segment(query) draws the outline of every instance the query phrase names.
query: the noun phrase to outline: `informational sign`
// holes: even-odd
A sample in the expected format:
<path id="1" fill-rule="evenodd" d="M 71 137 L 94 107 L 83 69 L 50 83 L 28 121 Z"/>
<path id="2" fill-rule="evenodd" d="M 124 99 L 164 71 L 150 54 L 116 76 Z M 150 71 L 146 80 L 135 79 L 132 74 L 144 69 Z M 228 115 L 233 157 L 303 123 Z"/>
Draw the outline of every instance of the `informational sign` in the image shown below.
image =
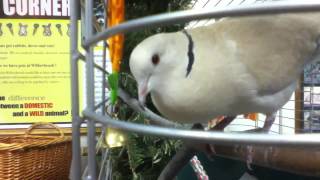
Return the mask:
<path id="1" fill-rule="evenodd" d="M 70 122 L 71 118 L 70 75 L 70 68 L 69 61 L 70 57 L 69 50 L 70 23 L 68 19 L 70 12 L 68 0 L 2 0 L 0 3 L 0 123 L 21 123 L 44 122 Z"/>

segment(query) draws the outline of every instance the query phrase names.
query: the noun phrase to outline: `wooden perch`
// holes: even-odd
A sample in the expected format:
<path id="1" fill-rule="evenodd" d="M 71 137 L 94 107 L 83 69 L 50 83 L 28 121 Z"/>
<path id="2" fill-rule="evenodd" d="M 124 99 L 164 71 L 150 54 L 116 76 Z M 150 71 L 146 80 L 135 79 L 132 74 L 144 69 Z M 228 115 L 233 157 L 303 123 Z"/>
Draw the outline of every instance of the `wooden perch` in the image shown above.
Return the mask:
<path id="1" fill-rule="evenodd" d="M 252 146 L 253 153 L 252 156 L 252 164 L 270 168 L 273 169 L 287 172 L 307 176 L 320 177 L 320 148 L 311 148 L 285 147 L 263 146 Z M 159 177 L 158 180 L 164 180 L 173 179 L 187 162 L 191 159 L 193 155 L 200 151 L 205 152 L 209 155 L 206 146 L 209 144 L 202 143 L 198 143 L 190 141 L 185 141 L 184 145 L 177 153 L 174 157 L 168 164 Z M 220 156 L 231 159 L 240 160 L 246 162 L 247 158 L 248 149 L 248 145 L 236 145 L 230 146 L 214 145 L 215 155 Z M 229 123 L 231 123 L 234 117 L 227 117 L 225 120 L 215 126 L 212 130 L 221 130 L 225 128 Z M 253 134 L 260 131 L 260 129 L 255 129 L 253 130 L 249 130 L 249 132 L 253 132 Z"/>
<path id="2" fill-rule="evenodd" d="M 288 172 L 301 175 L 309 176 L 320 177 L 320 148 L 309 148 L 277 147 L 257 146 L 253 146 L 253 164 L 274 169 Z M 228 158 L 246 161 L 247 146 L 243 145 L 225 146 L 215 145 L 215 150 L 218 156 L 222 156 Z"/>

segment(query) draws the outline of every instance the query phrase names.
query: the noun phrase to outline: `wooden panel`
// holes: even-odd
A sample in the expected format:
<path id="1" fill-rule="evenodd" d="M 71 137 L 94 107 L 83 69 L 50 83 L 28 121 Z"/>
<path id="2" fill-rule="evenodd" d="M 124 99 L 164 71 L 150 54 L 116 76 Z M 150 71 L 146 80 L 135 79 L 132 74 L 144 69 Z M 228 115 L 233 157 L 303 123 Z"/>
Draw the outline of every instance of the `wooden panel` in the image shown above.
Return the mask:
<path id="1" fill-rule="evenodd" d="M 301 133 L 301 131 L 304 127 L 303 122 L 304 117 L 303 110 L 303 90 L 304 92 L 303 85 L 303 77 L 302 75 L 298 82 L 298 86 L 295 92 L 295 133 Z"/>

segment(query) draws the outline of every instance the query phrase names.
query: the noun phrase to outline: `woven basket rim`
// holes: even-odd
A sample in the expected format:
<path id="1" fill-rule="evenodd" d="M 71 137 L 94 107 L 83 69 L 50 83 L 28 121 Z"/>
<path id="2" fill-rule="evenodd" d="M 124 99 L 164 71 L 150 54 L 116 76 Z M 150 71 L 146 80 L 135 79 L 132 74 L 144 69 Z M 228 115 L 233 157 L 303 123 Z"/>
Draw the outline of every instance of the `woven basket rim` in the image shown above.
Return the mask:
<path id="1" fill-rule="evenodd" d="M 26 131 L 24 135 L 8 136 L 4 137 L 0 137 L 0 151 L 8 151 L 25 150 L 31 148 L 42 148 L 47 147 L 51 145 L 56 145 L 60 143 L 64 143 L 71 142 L 71 137 L 65 136 L 63 132 L 59 127 L 51 123 L 41 122 L 40 123 L 36 123 L 31 125 Z M 30 132 L 41 126 L 49 126 L 55 129 L 59 132 L 60 136 L 48 136 L 32 135 Z"/>
<path id="2" fill-rule="evenodd" d="M 6 151 L 25 150 L 31 148 L 43 148 L 52 145 L 56 145 L 62 143 L 66 143 L 71 142 L 71 137 L 53 137 L 33 136 L 26 136 L 22 135 L 20 136 L 0 137 L 0 151 Z M 23 142 L 14 142 L 21 139 L 26 141 Z M 8 141 L 9 140 L 13 142 L 7 143 L 9 142 L 2 143 L 6 140 Z M 34 141 L 29 141 L 32 140 Z"/>

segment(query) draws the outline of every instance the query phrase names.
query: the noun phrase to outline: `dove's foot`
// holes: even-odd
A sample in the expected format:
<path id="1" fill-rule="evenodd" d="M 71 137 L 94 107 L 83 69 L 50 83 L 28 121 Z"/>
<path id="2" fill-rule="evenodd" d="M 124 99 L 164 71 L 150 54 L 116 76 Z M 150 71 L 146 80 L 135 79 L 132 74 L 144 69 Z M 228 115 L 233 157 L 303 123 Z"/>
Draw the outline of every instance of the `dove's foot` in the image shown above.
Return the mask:
<path id="1" fill-rule="evenodd" d="M 251 165 L 253 161 L 253 154 L 254 156 L 253 148 L 250 144 L 248 147 L 247 145 L 246 151 L 247 149 L 246 158 L 246 164 L 247 168 L 251 171 L 253 171 L 252 167 L 251 166 Z"/>
<path id="2" fill-rule="evenodd" d="M 225 127 L 229 125 L 236 117 L 237 116 L 220 116 L 214 119 L 209 122 L 209 131 L 223 131 Z M 206 148 L 208 153 L 206 153 L 208 157 L 212 157 L 217 154 L 216 153 L 216 152 L 213 144 L 207 144 L 207 146 Z M 215 122 L 211 124 L 211 125 L 213 124 L 215 125 L 211 126 L 210 127 L 210 122 Z"/>
<path id="3" fill-rule="evenodd" d="M 276 116 L 276 112 L 272 112 L 274 113 L 268 113 L 266 114 L 266 118 L 264 124 L 263 128 L 262 126 L 263 132 L 268 132 L 269 132 L 269 131 L 275 120 Z"/>
<path id="4" fill-rule="evenodd" d="M 252 132 L 257 132 L 268 133 L 271 128 L 271 127 L 275 120 L 276 116 L 276 112 L 272 113 L 270 113 L 266 114 L 266 118 L 264 124 L 265 125 L 261 128 L 254 129 Z M 248 147 L 247 145 L 246 159 L 246 163 L 247 167 L 251 172 L 252 170 L 251 164 L 253 161 L 254 153 L 253 148 L 250 144 Z"/>

